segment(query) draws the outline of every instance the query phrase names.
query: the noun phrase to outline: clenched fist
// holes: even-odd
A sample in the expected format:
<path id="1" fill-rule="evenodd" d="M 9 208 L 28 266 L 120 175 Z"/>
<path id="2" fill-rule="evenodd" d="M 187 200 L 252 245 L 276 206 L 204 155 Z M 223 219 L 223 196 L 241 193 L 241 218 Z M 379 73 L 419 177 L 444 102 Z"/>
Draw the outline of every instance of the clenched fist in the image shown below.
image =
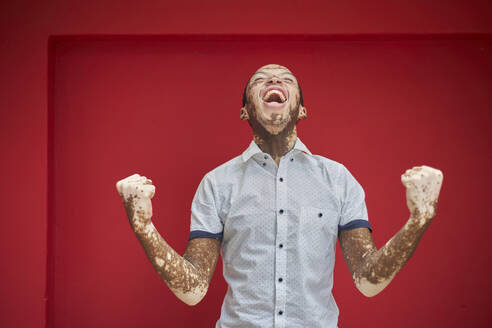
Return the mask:
<path id="1" fill-rule="evenodd" d="M 116 187 L 123 201 L 131 226 L 135 232 L 143 232 L 147 224 L 151 223 L 152 209 L 151 199 L 155 193 L 155 186 L 152 185 L 152 181 L 144 176 L 135 174 L 133 175 L 121 180 L 116 183 Z"/>
<path id="2" fill-rule="evenodd" d="M 424 166 L 414 167 L 406 171 L 401 177 L 401 181 L 406 188 L 406 195 L 407 205 L 413 218 L 418 220 L 421 226 L 432 219 L 436 215 L 438 199 L 443 179 L 443 173 L 439 170 L 423 165 Z"/>

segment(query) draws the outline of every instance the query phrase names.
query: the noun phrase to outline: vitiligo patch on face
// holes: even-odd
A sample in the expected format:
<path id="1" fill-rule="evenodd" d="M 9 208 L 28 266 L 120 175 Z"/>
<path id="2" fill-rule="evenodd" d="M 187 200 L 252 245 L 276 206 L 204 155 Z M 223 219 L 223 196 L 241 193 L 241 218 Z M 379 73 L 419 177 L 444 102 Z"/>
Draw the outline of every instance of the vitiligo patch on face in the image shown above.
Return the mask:
<path id="1" fill-rule="evenodd" d="M 247 101 L 245 107 L 247 114 L 248 120 L 253 130 L 253 134 L 258 138 L 267 139 L 271 138 L 280 139 L 280 136 L 292 134 L 292 131 L 300 118 L 299 114 L 301 110 L 300 97 L 300 90 L 296 79 L 288 69 L 279 65 L 265 65 L 256 72 L 252 77 L 246 91 L 246 97 Z M 242 117 L 247 117 L 243 112 Z M 301 118 L 305 118 L 304 114 Z"/>

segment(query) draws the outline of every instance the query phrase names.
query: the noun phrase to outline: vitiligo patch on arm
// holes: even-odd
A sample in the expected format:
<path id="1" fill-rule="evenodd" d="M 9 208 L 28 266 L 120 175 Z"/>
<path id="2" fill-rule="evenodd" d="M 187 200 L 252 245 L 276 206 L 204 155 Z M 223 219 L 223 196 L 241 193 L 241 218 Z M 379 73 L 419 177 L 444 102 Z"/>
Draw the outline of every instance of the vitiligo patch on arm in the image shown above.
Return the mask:
<path id="1" fill-rule="evenodd" d="M 196 305 L 205 295 L 218 258 L 220 245 L 215 241 L 190 241 L 184 258 L 180 256 L 167 243 L 158 232 L 151 220 L 152 214 L 152 208 L 151 199 L 156 191 L 150 179 L 135 174 L 118 182 L 116 186 L 124 203 L 130 224 L 141 244 L 148 258 L 159 275 L 180 300 L 189 305 Z"/>
<path id="2" fill-rule="evenodd" d="M 442 181 L 442 172 L 423 165 L 406 171 L 402 176 L 402 182 L 407 189 L 406 198 L 410 213 L 410 217 L 405 224 L 381 249 L 377 250 L 371 235 L 366 229 L 357 229 L 340 232 L 340 244 L 346 261 L 355 284 L 362 293 L 369 297 L 376 295 L 385 288 L 402 268 L 415 251 L 422 235 L 436 214 L 438 197 Z"/>

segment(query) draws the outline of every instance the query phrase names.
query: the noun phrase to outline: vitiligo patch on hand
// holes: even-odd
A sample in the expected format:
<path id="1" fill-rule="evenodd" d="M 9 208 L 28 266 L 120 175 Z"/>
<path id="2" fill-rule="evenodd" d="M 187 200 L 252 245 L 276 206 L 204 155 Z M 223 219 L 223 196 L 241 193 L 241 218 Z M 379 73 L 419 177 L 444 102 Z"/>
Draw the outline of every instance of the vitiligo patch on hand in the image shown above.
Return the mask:
<path id="1" fill-rule="evenodd" d="M 402 183 L 407 189 L 406 195 L 407 201 L 407 205 L 413 217 L 419 220 L 419 223 L 422 227 L 427 221 L 432 219 L 435 215 L 437 210 L 437 203 L 443 179 L 443 175 L 441 171 L 424 165 L 420 167 L 415 167 L 406 171 L 401 177 Z"/>

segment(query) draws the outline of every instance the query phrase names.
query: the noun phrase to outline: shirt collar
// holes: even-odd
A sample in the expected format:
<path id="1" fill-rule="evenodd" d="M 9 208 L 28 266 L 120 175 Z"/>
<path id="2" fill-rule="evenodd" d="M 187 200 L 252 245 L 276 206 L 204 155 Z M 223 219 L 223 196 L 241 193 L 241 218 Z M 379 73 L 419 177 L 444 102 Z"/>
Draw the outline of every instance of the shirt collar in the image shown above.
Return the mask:
<path id="1" fill-rule="evenodd" d="M 249 146 L 242 154 L 242 158 L 244 162 L 245 162 L 250 158 L 256 154 L 259 153 L 263 153 L 262 151 L 256 143 L 252 140 Z M 310 155 L 312 155 L 310 151 L 308 149 L 301 141 L 297 136 L 296 142 L 292 150 L 296 150 L 301 151 Z"/>

